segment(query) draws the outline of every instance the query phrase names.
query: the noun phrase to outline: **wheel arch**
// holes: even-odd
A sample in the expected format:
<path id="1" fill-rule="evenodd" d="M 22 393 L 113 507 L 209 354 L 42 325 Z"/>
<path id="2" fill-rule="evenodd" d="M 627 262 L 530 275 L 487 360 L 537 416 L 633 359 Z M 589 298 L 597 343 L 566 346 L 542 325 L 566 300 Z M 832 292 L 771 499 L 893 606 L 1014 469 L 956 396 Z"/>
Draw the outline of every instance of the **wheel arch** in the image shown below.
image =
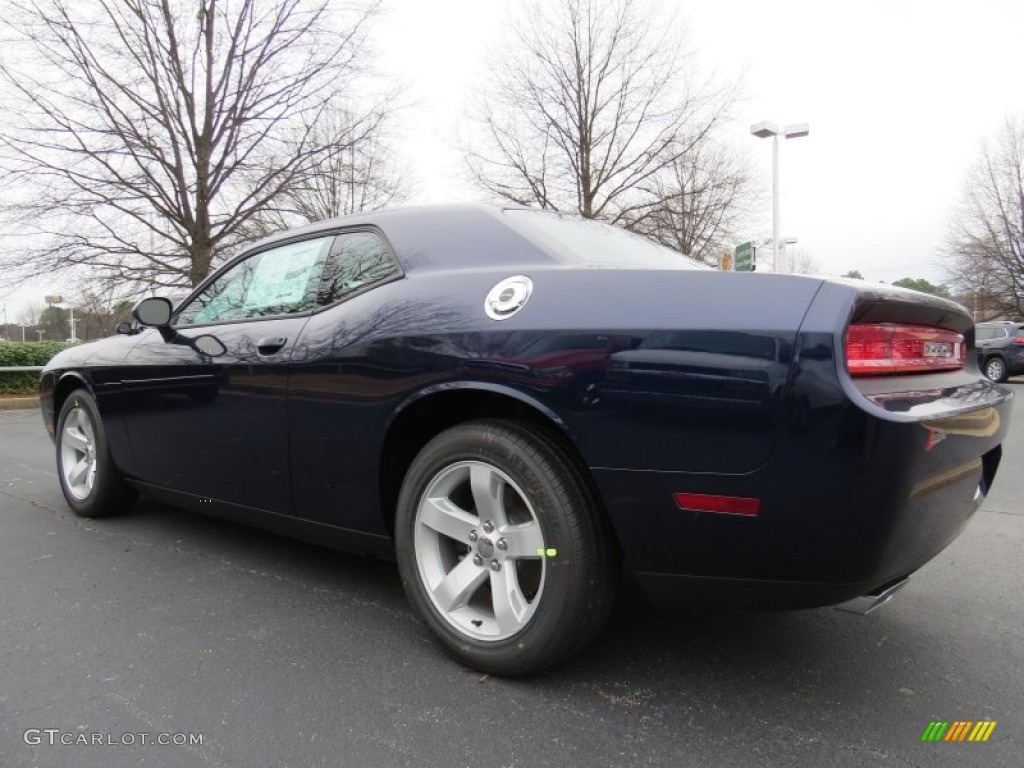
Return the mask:
<path id="1" fill-rule="evenodd" d="M 398 408 L 387 427 L 379 461 L 379 496 L 384 524 L 392 536 L 398 498 L 403 478 L 416 455 L 435 436 L 445 430 L 462 423 L 488 418 L 504 418 L 528 426 L 550 438 L 560 445 L 576 466 L 594 499 L 604 523 L 609 523 L 602 498 L 567 424 L 550 408 L 526 394 L 509 387 L 481 382 L 465 382 L 438 386 L 422 390 L 409 398 Z"/>
<path id="2" fill-rule="evenodd" d="M 85 389 L 95 400 L 95 394 L 86 377 L 76 371 L 67 371 L 52 374 L 54 382 L 52 392 L 51 410 L 48 427 L 52 425 L 51 438 L 55 437 L 56 424 L 65 400 L 75 389 Z"/>

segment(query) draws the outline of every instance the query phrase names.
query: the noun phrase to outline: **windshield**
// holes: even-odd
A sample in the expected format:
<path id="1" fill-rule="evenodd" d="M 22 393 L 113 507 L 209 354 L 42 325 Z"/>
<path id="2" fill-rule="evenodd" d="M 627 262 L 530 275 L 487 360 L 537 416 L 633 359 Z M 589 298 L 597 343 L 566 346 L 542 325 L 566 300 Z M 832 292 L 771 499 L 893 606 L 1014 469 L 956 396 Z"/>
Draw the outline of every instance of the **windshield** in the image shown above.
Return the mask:
<path id="1" fill-rule="evenodd" d="M 519 209 L 509 209 L 504 212 L 517 223 L 525 234 L 554 248 L 556 256 L 561 256 L 571 263 L 604 268 L 694 269 L 708 269 L 705 266 L 676 251 L 618 227 L 584 218 L 551 212 Z"/>

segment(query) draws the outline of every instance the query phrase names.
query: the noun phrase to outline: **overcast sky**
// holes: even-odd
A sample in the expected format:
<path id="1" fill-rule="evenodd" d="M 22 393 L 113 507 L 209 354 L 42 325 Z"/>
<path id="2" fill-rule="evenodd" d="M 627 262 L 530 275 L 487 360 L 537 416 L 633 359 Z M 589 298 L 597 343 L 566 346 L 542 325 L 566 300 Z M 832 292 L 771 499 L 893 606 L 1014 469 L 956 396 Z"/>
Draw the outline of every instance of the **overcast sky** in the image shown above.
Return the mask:
<path id="1" fill-rule="evenodd" d="M 749 135 L 750 124 L 767 119 L 780 125 L 809 122 L 811 135 L 780 146 L 782 236 L 798 237 L 800 247 L 828 274 L 857 269 L 869 279 L 891 281 L 906 276 L 943 280 L 940 256 L 949 217 L 984 137 L 994 135 L 1007 115 L 1024 115 L 1024 66 L 1021 55 L 1024 30 L 1024 2 L 981 0 L 968 3 L 861 0 L 856 3 L 725 0 L 666 1 L 663 5 L 678 12 L 689 33 L 689 44 L 701 69 L 728 81 L 744 75 L 745 99 L 737 105 L 729 132 L 735 145 L 751 157 L 764 191 L 764 211 L 749 237 L 770 237 L 771 144 Z M 518 0 L 388 0 L 389 10 L 376 34 L 380 70 L 407 84 L 410 103 L 402 151 L 418 182 L 417 203 L 475 200 L 480 196 L 460 181 L 461 158 L 452 139 L 464 125 L 462 118 L 469 89 L 478 82 L 487 51 L 501 43 L 508 19 L 526 4 Z M 55 290 L 48 285 L 5 297 L 12 322 L 20 300 Z"/>
<path id="2" fill-rule="evenodd" d="M 793 237 L 827 274 L 857 269 L 870 279 L 890 281 L 906 276 L 944 279 L 939 253 L 945 238 L 947 221 L 984 137 L 994 135 L 1008 114 L 1024 114 L 1024 2 L 909 2 L 905 0 L 861 0 L 856 3 L 725 0 L 666 1 L 662 5 L 680 13 L 699 67 L 728 81 L 744 76 L 746 98 L 736 107 L 729 131 L 736 146 L 750 154 L 764 190 L 764 214 L 749 236 L 762 239 L 771 235 L 771 142 L 749 136 L 750 125 L 765 119 L 780 125 L 809 122 L 810 136 L 780 144 L 782 237 Z M 409 158 L 421 181 L 419 202 L 476 199 L 477 193 L 459 183 L 460 156 L 453 146 L 468 89 L 478 80 L 487 49 L 500 43 L 507 20 L 526 3 L 515 0 L 390 0 L 390 15 L 378 38 L 383 65 L 410 85 L 410 96 L 421 104 Z"/>

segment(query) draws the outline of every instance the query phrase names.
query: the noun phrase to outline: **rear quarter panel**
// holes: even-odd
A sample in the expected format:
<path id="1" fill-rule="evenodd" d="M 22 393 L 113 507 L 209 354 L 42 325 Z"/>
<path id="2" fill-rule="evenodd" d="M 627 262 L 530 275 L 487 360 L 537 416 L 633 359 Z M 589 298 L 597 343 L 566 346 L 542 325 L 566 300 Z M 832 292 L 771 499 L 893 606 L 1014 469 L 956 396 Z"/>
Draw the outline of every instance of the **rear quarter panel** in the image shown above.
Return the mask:
<path id="1" fill-rule="evenodd" d="M 382 515 L 366 479 L 378 477 L 380 452 L 388 423 L 401 409 L 424 394 L 457 386 L 508 392 L 550 415 L 577 447 L 586 466 L 640 470 L 743 473 L 765 464 L 774 445 L 797 329 L 821 282 L 813 279 L 739 275 L 697 270 L 676 271 L 531 268 L 518 270 L 414 274 L 312 316 L 296 348 L 290 383 L 292 453 L 300 515 L 332 515 L 342 506 L 345 526 L 380 531 Z M 523 310 L 508 320 L 493 321 L 484 314 L 484 299 L 495 283 L 519 272 L 533 279 L 533 294 Z"/>

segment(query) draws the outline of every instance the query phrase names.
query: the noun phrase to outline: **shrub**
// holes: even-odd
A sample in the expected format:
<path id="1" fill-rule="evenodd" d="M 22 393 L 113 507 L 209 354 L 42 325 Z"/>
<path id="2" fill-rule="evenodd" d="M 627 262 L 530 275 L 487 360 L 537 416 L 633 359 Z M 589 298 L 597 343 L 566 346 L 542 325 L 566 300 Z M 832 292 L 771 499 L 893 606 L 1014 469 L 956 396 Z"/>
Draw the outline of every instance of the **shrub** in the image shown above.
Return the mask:
<path id="1" fill-rule="evenodd" d="M 11 366 L 43 366 L 57 353 L 70 345 L 62 342 L 0 342 L 0 368 Z M 12 373 L 0 371 L 0 394 L 34 394 L 38 392 L 39 374 L 34 372 Z"/>

